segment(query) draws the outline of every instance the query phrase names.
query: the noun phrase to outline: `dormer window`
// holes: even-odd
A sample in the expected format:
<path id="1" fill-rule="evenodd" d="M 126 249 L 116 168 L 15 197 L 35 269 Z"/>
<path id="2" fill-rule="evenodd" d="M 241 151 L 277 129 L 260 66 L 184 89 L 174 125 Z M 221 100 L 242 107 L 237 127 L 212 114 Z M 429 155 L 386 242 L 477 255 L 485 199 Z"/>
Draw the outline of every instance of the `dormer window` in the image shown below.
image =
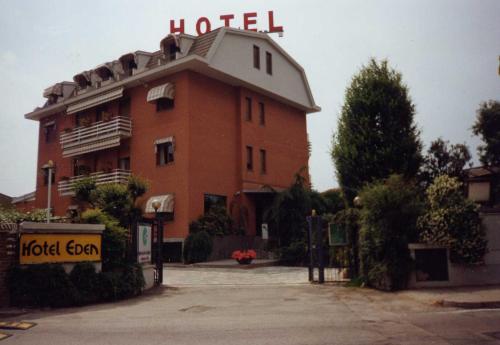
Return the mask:
<path id="1" fill-rule="evenodd" d="M 129 53 L 124 55 L 119 58 L 120 63 L 122 64 L 122 68 L 124 72 L 125 76 L 132 76 L 133 74 L 133 70 L 138 68 L 135 60 L 135 56 L 133 53 Z"/>
<path id="2" fill-rule="evenodd" d="M 95 71 L 96 73 L 102 81 L 107 81 L 113 78 L 113 73 L 111 69 L 109 67 L 105 66 L 101 66 L 97 68 L 96 69 Z"/>
<path id="3" fill-rule="evenodd" d="M 91 85 L 89 78 L 83 73 L 81 73 L 74 76 L 73 79 L 77 84 L 79 89 L 85 89 L 90 85 Z"/>
<path id="4" fill-rule="evenodd" d="M 169 60 L 171 61 L 176 59 L 176 53 L 178 52 L 178 48 L 175 43 L 171 43 L 169 49 Z"/>

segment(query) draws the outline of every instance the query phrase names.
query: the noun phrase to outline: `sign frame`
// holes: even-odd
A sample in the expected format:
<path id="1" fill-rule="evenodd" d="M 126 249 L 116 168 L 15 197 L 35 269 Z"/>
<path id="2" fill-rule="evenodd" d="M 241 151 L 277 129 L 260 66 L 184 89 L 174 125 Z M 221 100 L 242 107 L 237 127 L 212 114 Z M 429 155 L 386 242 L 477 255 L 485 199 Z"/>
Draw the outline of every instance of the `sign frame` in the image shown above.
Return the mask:
<path id="1" fill-rule="evenodd" d="M 345 228 L 340 227 L 336 224 L 332 222 L 331 222 L 329 223 L 328 224 L 328 233 L 329 245 L 332 247 L 340 246 L 344 246 L 348 245 L 347 232 Z"/>
<path id="2" fill-rule="evenodd" d="M 137 263 L 142 264 L 152 263 L 152 258 L 153 236 L 153 228 L 152 223 L 144 222 L 137 223 L 136 237 Z M 149 251 L 148 248 L 148 242 L 149 244 Z"/>

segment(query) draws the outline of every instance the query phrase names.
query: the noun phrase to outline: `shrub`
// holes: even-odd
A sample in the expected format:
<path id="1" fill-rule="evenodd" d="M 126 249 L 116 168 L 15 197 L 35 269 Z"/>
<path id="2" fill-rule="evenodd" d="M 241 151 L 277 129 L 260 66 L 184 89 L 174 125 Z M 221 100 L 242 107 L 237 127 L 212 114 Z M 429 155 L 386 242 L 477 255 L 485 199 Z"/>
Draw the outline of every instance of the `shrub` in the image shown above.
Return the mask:
<path id="1" fill-rule="evenodd" d="M 296 241 L 291 243 L 288 246 L 280 248 L 279 253 L 281 263 L 288 265 L 301 265 L 306 262 L 307 254 L 307 247 L 305 241 Z"/>
<path id="2" fill-rule="evenodd" d="M 26 267 L 16 266 L 10 268 L 7 281 L 12 305 L 16 306 L 59 307 L 65 307 L 77 305 L 82 305 L 99 301 L 109 301 L 136 296 L 141 293 L 144 286 L 144 279 L 141 266 L 137 264 L 127 265 L 116 271 L 96 273 L 94 267 L 91 263 L 77 263 L 69 275 L 64 270 L 60 264 L 30 265 Z"/>
<path id="3" fill-rule="evenodd" d="M 207 260 L 210 255 L 212 251 L 213 244 L 212 239 L 206 231 L 202 230 L 201 231 L 190 233 L 186 238 L 184 246 L 184 259 L 186 263 L 190 263 L 203 262 Z"/>
<path id="4" fill-rule="evenodd" d="M 24 212 L 17 211 L 15 208 L 6 208 L 0 207 L 0 223 L 18 223 L 23 221 L 42 222 L 46 221 L 46 209 L 33 209 L 32 211 Z"/>
<path id="5" fill-rule="evenodd" d="M 74 286 L 78 290 L 79 296 L 79 304 L 86 304 L 95 302 L 99 299 L 98 288 L 99 280 L 93 264 L 89 262 L 83 262 L 81 263 L 77 263 L 73 268 L 70 274 L 70 279 Z"/>
<path id="6" fill-rule="evenodd" d="M 484 230 L 481 226 L 481 222 L 478 211 L 478 206 L 464 196 L 462 184 L 456 178 L 452 178 L 446 175 L 443 175 L 436 178 L 433 183 L 426 191 L 427 211 L 418 219 L 418 225 L 420 232 L 420 239 L 424 242 L 442 245 L 450 248 L 450 261 L 457 263 L 476 263 L 481 262 L 487 250 L 487 243 Z"/>
<path id="7" fill-rule="evenodd" d="M 417 239 L 416 226 L 416 221 L 421 208 L 414 185 L 405 181 L 400 175 L 392 175 L 386 181 L 368 185 L 361 191 L 360 196 L 363 206 L 361 212 L 360 247 L 361 272 L 366 282 L 371 286 L 386 290 L 405 289 L 412 266 L 408 244 Z"/>
<path id="8" fill-rule="evenodd" d="M 99 209 L 89 209 L 82 214 L 81 218 L 83 223 L 98 224 L 105 224 L 105 229 L 102 236 L 102 260 L 103 270 L 106 271 L 111 270 L 122 265 L 126 257 L 127 241 L 127 229 L 120 227 L 118 221 L 114 219 Z"/>
<path id="9" fill-rule="evenodd" d="M 213 206 L 206 214 L 201 216 L 195 221 L 191 222 L 189 227 L 190 233 L 195 233 L 203 231 L 207 233 L 211 236 L 222 236 L 227 235 L 232 233 L 232 221 L 231 217 L 227 214 L 226 208 L 219 206 Z"/>
<path id="10" fill-rule="evenodd" d="M 10 269 L 7 281 L 12 305 L 19 306 L 63 307 L 77 304 L 79 300 L 79 293 L 73 284 L 61 265 L 53 264 L 41 264 L 39 265 L 30 265 L 26 267 L 16 266 Z"/>

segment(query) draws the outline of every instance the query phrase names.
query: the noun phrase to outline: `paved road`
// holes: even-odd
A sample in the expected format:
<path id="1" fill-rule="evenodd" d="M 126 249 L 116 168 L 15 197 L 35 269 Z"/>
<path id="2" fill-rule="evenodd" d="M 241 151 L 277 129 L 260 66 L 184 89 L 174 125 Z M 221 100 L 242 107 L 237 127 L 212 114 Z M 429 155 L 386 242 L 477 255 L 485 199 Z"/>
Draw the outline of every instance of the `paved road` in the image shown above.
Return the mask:
<path id="1" fill-rule="evenodd" d="M 500 331 L 500 310 L 468 311 L 435 307 L 404 295 L 397 295 L 362 289 L 303 284 L 303 271 L 299 269 L 262 268 L 249 271 L 212 269 L 170 269 L 165 272 L 167 283 L 173 285 L 135 299 L 112 304 L 34 313 L 21 317 L 26 320 L 32 320 L 39 324 L 30 330 L 13 332 L 14 336 L 5 340 L 0 344 L 49 344 L 53 345 L 82 344 L 224 344 L 285 344 L 289 345 L 358 344 L 457 344 L 500 344 L 500 339 L 496 340 L 484 333 Z"/>

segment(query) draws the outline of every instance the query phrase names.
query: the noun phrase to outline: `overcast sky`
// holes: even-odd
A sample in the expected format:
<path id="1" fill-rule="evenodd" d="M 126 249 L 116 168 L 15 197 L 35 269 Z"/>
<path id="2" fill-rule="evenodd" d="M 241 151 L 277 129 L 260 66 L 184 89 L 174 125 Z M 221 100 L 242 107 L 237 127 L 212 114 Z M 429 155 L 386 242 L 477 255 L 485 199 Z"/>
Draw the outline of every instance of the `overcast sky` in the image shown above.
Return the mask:
<path id="1" fill-rule="evenodd" d="M 500 1 L 367 1 L 192 1 L 188 0 L 178 1 L 10 1 L 0 0 L 0 155 L 2 162 L 0 173 L 0 193 L 17 196 L 34 190 L 37 154 L 37 122 L 24 119 L 24 114 L 43 104 L 42 90 L 58 81 L 69 80 L 77 73 L 118 57 L 124 53 L 137 50 L 156 51 L 160 40 L 169 33 L 169 19 L 186 19 L 186 32 L 195 34 L 195 22 L 201 15 L 210 18 L 213 28 L 220 26 L 219 15 L 235 14 L 234 27 L 242 26 L 244 12 L 258 12 L 258 29 L 267 30 L 267 11 L 274 10 L 275 25 L 283 25 L 285 32 L 284 37 L 271 36 L 304 67 L 315 99 L 323 111 L 308 116 L 308 131 L 312 146 L 310 170 L 314 187 L 321 191 L 337 185 L 329 152 L 332 134 L 335 130 L 345 91 L 353 75 L 372 57 L 389 60 L 390 65 L 401 72 L 417 110 L 416 119 L 426 145 L 439 136 L 452 142 L 466 142 L 474 153 L 479 142 L 470 132 L 480 101 L 491 99 L 500 100 L 500 77 L 497 72 L 500 52 Z"/>

